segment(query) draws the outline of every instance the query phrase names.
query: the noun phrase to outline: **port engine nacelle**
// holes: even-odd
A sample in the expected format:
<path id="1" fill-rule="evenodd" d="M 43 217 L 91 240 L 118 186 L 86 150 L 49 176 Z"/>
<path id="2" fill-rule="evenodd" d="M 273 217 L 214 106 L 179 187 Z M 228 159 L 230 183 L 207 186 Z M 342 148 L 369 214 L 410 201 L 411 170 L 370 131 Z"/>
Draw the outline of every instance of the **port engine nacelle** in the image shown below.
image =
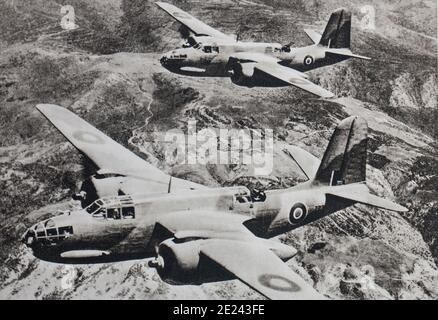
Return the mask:
<path id="1" fill-rule="evenodd" d="M 109 177 L 101 175 L 96 174 L 83 181 L 80 188 L 79 192 L 73 195 L 72 198 L 75 200 L 81 201 L 81 206 L 84 208 L 98 199 L 107 196 L 111 196 L 120 195 L 120 187 L 126 177 L 120 176 L 111 176 Z"/>

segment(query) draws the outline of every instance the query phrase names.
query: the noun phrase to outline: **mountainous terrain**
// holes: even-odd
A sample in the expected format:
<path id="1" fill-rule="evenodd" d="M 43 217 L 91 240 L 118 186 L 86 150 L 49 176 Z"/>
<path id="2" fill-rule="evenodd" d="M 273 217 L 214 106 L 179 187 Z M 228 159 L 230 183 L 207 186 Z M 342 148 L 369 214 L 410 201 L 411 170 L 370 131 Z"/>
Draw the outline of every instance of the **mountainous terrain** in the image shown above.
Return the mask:
<path id="1" fill-rule="evenodd" d="M 331 11 L 343 5 L 353 12 L 352 48 L 355 53 L 373 57 L 371 61 L 354 60 L 310 72 L 311 79 L 339 96 L 331 101 L 320 100 L 295 88 L 247 88 L 236 86 L 227 78 L 191 78 L 169 73 L 158 64 L 161 53 L 181 45 L 179 26 L 149 0 L 86 0 L 0 0 L 0 186 L 0 299 L 101 299 L 144 299 L 199 298 L 262 299 L 260 295 L 237 280 L 196 286 L 173 286 L 161 281 L 154 269 L 149 269 L 144 261 L 70 267 L 39 261 L 18 241 L 26 227 L 61 210 L 79 206 L 70 197 L 89 172 L 82 157 L 33 107 L 39 103 L 52 103 L 67 107 L 116 140 L 167 173 L 211 186 L 244 185 L 251 187 L 264 181 L 266 189 L 291 186 L 304 179 L 296 165 L 283 151 L 289 145 L 296 145 L 321 158 L 336 123 L 350 115 L 360 115 L 368 121 L 370 136 L 367 172 L 368 185 L 374 193 L 393 200 L 409 208 L 405 215 L 358 205 L 282 236 L 279 240 L 299 249 L 299 254 L 287 264 L 323 294 L 336 299 L 438 299 L 438 235 L 437 78 L 437 2 L 432 0 L 347 1 L 343 0 L 171 1 L 210 25 L 228 34 L 238 34 L 242 40 L 259 40 L 302 45 L 309 44 L 304 28 L 322 29 Z M 197 120 L 197 127 L 273 129 L 275 138 L 274 169 L 270 177 L 253 177 L 251 167 L 242 165 L 170 165 L 163 159 L 169 146 L 162 139 L 163 134 L 173 128 L 186 129 L 188 120 Z M 61 29 L 61 6 L 71 4 L 75 10 L 77 29 L 69 31 Z M 361 28 L 365 5 L 373 6 L 375 14 L 375 29 Z M 64 287 L 66 277 L 72 281 L 70 286 Z"/>

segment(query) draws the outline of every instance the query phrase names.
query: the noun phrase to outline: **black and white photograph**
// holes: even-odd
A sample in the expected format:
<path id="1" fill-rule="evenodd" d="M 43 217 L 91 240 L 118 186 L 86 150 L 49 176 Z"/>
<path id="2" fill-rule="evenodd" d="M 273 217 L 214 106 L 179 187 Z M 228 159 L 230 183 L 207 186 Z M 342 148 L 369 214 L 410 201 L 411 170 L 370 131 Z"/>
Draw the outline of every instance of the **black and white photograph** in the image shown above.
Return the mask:
<path id="1" fill-rule="evenodd" d="M 429 0 L 133 0 L 0 0 L 0 300 L 126 300 L 217 301 L 216 311 L 177 303 L 172 315 L 206 316 L 216 314 L 262 315 L 265 300 L 438 300 L 438 93 L 437 0 Z M 233 308 L 220 302 L 229 300 L 252 303 Z"/>

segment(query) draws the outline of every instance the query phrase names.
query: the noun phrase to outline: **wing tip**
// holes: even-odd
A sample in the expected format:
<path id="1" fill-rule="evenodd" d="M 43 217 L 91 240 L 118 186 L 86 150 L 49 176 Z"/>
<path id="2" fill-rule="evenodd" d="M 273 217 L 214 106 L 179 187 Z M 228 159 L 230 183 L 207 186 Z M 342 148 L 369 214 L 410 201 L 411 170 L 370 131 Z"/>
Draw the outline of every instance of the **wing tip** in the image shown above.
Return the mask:
<path id="1" fill-rule="evenodd" d="M 164 2 L 158 1 L 157 1 L 153 3 L 159 7 L 164 10 L 166 6 L 169 6 L 169 4 Z"/>
<path id="2" fill-rule="evenodd" d="M 409 209 L 403 206 L 393 202 L 391 202 L 391 204 L 387 206 L 383 207 L 379 207 L 382 209 L 396 212 L 405 213 L 409 211 Z"/>
<path id="3" fill-rule="evenodd" d="M 44 114 L 46 112 L 50 110 L 48 109 L 64 109 L 64 108 L 58 105 L 52 104 L 37 104 L 35 107 L 37 110 Z"/>
<path id="4" fill-rule="evenodd" d="M 336 95 L 330 92 L 326 92 L 328 93 L 323 93 L 325 94 L 319 96 L 323 99 L 332 99 L 336 97 Z"/>
<path id="5" fill-rule="evenodd" d="M 397 210 L 394 211 L 401 212 L 405 213 L 409 211 L 409 209 L 401 205 L 396 204 L 396 206 Z"/>

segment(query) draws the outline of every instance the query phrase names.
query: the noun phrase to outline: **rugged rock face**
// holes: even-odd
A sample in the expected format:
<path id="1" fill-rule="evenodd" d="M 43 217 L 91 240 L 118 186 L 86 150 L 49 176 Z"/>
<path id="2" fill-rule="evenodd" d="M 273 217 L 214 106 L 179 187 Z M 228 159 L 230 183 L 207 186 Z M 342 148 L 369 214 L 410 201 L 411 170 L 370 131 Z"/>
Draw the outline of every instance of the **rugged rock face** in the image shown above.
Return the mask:
<path id="1" fill-rule="evenodd" d="M 55 103 L 69 108 L 116 140 L 166 172 L 211 186 L 242 184 L 252 186 L 262 180 L 267 188 L 287 187 L 303 180 L 298 168 L 282 150 L 289 145 L 297 145 L 320 157 L 337 122 L 349 115 L 360 115 L 368 121 L 370 138 L 367 173 L 369 186 L 375 193 L 397 201 L 411 209 L 402 215 L 358 205 L 285 235 L 279 239 L 299 249 L 301 253 L 289 262 L 290 266 L 321 292 L 333 299 L 438 299 L 438 226 L 436 133 L 437 111 L 436 39 L 432 13 L 436 12 L 436 1 L 420 1 L 412 8 L 411 1 L 376 1 L 377 27 L 375 31 L 353 30 L 353 51 L 374 57 L 372 62 L 351 61 L 312 72 L 311 77 L 341 97 L 331 102 L 318 100 L 294 88 L 265 89 L 261 88 L 249 89 L 234 86 L 229 79 L 191 78 L 171 74 L 158 65 L 159 52 L 179 44 L 177 26 L 149 3 L 134 0 L 85 2 L 81 0 L 69 1 L 75 8 L 79 28 L 70 34 L 59 27 L 61 1 L 14 1 L 0 0 L 0 28 L 6 30 L 0 37 L 0 196 L 2 204 L 0 222 L 0 298 L 55 299 L 120 298 L 125 299 L 214 298 L 263 298 L 238 281 L 180 287 L 167 285 L 142 261 L 69 267 L 38 261 L 17 241 L 25 227 L 63 208 L 79 205 L 69 199 L 79 181 L 89 175 L 83 159 L 48 123 L 33 107 L 37 102 Z M 301 29 L 310 25 L 319 30 L 331 10 L 343 5 L 351 7 L 357 23 L 361 18 L 360 3 L 337 0 L 332 2 L 270 1 L 235 1 L 202 3 L 174 2 L 227 33 L 235 33 L 243 11 L 249 18 L 246 28 L 240 27 L 241 38 L 288 43 L 292 38 L 297 46 L 308 43 Z M 274 129 L 275 145 L 274 171 L 270 176 L 256 180 L 249 166 L 217 165 L 172 165 L 163 160 L 168 146 L 160 139 L 167 130 L 177 128 L 185 130 L 190 119 L 197 119 L 197 127 Z M 142 26 L 143 19 L 133 19 L 137 11 L 142 15 L 149 14 L 152 18 Z M 126 34 L 150 29 L 150 38 Z"/>

